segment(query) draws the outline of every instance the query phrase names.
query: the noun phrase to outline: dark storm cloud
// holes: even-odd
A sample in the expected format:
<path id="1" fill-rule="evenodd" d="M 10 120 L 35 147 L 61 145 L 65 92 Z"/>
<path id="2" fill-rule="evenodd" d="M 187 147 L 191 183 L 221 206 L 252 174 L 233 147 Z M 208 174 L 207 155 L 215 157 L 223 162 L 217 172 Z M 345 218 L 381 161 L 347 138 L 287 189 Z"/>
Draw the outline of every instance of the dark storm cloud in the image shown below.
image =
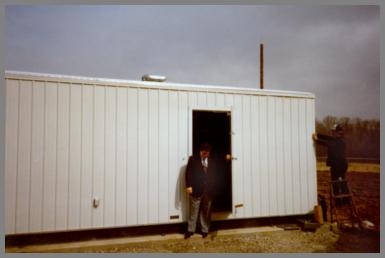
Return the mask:
<path id="1" fill-rule="evenodd" d="M 265 88 L 306 91 L 316 93 L 316 114 L 320 119 L 326 115 L 379 118 L 379 7 L 375 6 L 83 6 L 19 6 L 6 8 L 6 69 L 114 78 L 139 79 L 144 73 L 165 74 L 171 82 L 223 85 L 259 88 L 259 43 L 265 43 Z"/>

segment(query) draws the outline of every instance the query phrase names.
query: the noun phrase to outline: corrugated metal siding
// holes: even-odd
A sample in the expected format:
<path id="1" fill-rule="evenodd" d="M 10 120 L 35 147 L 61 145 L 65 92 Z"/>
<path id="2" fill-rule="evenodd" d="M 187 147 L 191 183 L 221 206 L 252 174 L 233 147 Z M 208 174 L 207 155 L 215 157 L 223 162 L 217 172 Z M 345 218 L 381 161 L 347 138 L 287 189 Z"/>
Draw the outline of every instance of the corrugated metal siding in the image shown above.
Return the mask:
<path id="1" fill-rule="evenodd" d="M 151 89 L 94 85 L 63 81 L 44 81 L 6 79 L 6 200 L 6 234 L 152 224 L 185 221 L 188 210 L 187 199 L 184 189 L 184 171 L 188 156 L 192 152 L 191 107 L 208 108 L 224 108 L 232 110 L 232 151 L 237 160 L 233 160 L 233 205 L 244 204 L 234 209 L 231 218 L 238 218 L 301 214 L 309 212 L 316 203 L 316 175 L 314 147 L 310 136 L 314 129 L 314 99 L 272 96 L 245 95 L 226 93 L 182 91 L 166 89 Z M 92 206 L 93 197 L 101 200 L 98 209 Z M 179 219 L 169 219 L 174 215 L 179 215 Z"/>

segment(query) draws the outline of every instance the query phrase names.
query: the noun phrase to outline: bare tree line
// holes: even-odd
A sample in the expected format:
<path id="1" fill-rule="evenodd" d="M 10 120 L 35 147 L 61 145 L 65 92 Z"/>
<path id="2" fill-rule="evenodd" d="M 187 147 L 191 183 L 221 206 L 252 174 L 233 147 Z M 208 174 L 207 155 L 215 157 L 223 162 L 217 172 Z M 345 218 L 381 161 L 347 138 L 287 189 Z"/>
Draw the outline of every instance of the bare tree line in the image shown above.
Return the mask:
<path id="1" fill-rule="evenodd" d="M 359 159 L 369 159 L 380 160 L 380 121 L 375 119 L 368 120 L 357 118 L 341 117 L 339 118 L 331 116 L 326 116 L 322 121 L 316 120 L 316 130 L 318 133 L 329 134 L 331 128 L 334 124 L 338 123 L 342 125 L 344 129 L 347 147 L 347 152 L 346 154 L 348 158 Z M 326 156 L 326 148 L 317 144 L 317 157 L 321 157 Z"/>

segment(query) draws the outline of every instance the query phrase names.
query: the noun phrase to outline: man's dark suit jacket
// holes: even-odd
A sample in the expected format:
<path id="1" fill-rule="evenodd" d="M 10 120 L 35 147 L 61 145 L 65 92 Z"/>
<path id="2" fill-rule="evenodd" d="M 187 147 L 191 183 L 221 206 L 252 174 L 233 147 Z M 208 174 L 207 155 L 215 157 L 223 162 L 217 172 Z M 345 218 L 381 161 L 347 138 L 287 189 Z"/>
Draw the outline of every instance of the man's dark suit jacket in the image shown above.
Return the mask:
<path id="1" fill-rule="evenodd" d="M 323 145 L 327 146 L 327 153 L 328 153 L 326 162 L 328 166 L 334 166 L 345 165 L 347 164 L 346 155 L 346 146 L 345 139 L 317 133 L 318 138 L 317 142 Z"/>
<path id="2" fill-rule="evenodd" d="M 207 197 L 211 198 L 214 194 L 216 182 L 216 166 L 214 160 L 210 158 L 208 160 L 208 166 L 207 173 L 204 172 L 203 167 L 200 156 L 190 156 L 187 166 L 186 171 L 186 188 L 191 186 L 193 190 L 192 195 L 194 197 L 201 197 L 206 190 Z"/>
<path id="3" fill-rule="evenodd" d="M 331 174 L 332 180 L 337 180 L 340 176 L 345 180 L 348 163 L 346 157 L 346 146 L 345 139 L 340 137 L 335 137 L 321 134 L 317 134 L 318 139 L 317 142 L 323 145 L 327 146 L 327 150 L 328 154 L 326 162 L 327 166 L 331 166 Z"/>

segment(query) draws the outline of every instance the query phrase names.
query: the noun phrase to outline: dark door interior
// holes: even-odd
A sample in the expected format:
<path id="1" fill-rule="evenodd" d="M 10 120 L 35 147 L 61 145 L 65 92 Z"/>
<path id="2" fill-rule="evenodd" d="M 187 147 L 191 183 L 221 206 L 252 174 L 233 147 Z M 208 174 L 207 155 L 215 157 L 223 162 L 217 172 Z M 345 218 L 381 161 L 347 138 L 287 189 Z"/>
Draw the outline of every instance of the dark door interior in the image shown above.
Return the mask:
<path id="1" fill-rule="evenodd" d="M 215 159 L 218 167 L 216 179 L 218 177 L 217 190 L 213 200 L 213 211 L 226 212 L 231 212 L 232 210 L 231 159 L 226 161 L 226 155 L 231 153 L 231 112 L 218 111 L 193 111 L 193 150 L 194 154 L 199 155 L 199 147 L 202 142 L 208 142 L 212 147 L 211 156 Z"/>

